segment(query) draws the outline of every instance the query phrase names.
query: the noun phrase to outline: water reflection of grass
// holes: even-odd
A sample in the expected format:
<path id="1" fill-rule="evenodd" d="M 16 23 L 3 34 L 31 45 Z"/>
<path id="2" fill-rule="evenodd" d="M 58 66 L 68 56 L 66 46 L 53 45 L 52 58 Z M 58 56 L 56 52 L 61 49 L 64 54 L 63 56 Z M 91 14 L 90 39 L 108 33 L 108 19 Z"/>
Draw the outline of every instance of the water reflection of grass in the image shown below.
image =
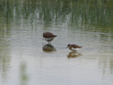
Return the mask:
<path id="1" fill-rule="evenodd" d="M 112 0 L 107 1 L 107 0 L 73 0 L 69 1 L 69 0 L 34 0 L 22 0 L 18 1 L 12 0 L 7 0 L 3 1 L 0 1 L 1 2 L 0 7 L 0 13 L 1 11 L 0 17 L 0 21 L 1 21 L 3 26 L 4 26 L 3 24 L 8 24 L 6 23 L 12 24 L 10 23 L 14 22 L 17 24 L 22 19 L 33 19 L 37 22 L 39 20 L 43 21 L 45 25 L 50 24 L 54 23 L 53 22 L 61 24 L 65 22 L 68 18 L 69 23 L 68 21 L 67 24 L 76 25 L 76 26 L 79 25 L 83 26 L 86 25 L 91 25 L 95 26 L 95 30 L 103 31 L 113 31 L 112 27 L 113 27 L 113 9 L 112 11 L 113 6 L 111 5 L 112 1 Z M 88 30 L 92 30 L 92 27 L 91 29 Z M 22 23 L 21 21 L 20 23 Z M 100 30 L 99 29 L 100 27 Z"/>
<path id="2" fill-rule="evenodd" d="M 107 74 L 113 74 L 113 61 L 112 56 L 102 56 L 101 58 L 100 56 L 99 62 L 99 66 L 102 70 L 103 75 L 105 76 Z M 104 58 L 105 58 L 105 59 L 104 60 Z"/>
<path id="3" fill-rule="evenodd" d="M 41 24 L 46 25 L 56 24 L 60 24 L 62 25 L 64 23 L 68 24 L 70 26 L 75 26 L 73 27 L 74 29 L 76 25 L 76 29 L 83 29 L 84 27 L 84 30 L 92 31 L 99 31 L 103 33 L 106 32 L 110 32 L 110 34 L 113 38 L 112 34 L 113 30 L 113 9 L 112 0 L 70 0 L 72 1 L 68 0 L 1 0 L 0 3 L 0 31 L 3 31 L 4 35 L 6 31 L 8 31 L 12 30 L 12 26 L 14 25 L 17 27 L 21 25 L 22 24 L 31 24 L 36 25 L 38 21 L 41 21 Z M 6 57 L 1 57 L 2 58 L 1 61 L 3 68 L 6 69 L 8 65 L 6 65 L 6 61 L 7 63 L 10 61 L 10 57 L 6 59 L 7 55 L 5 53 L 4 55 L 2 55 Z M 6 53 L 10 52 L 7 50 L 3 50 L 8 47 L 7 46 L 3 46 L 5 47 L 1 48 L 2 52 L 5 51 Z M 110 61 L 110 69 L 113 69 L 112 61 Z M 101 35 L 100 38 L 107 37 L 103 39 L 105 39 L 108 37 Z M 79 27 L 77 28 L 77 26 L 81 26 Z M 106 62 L 102 62 L 103 64 Z M 104 68 L 106 68 L 105 66 Z M 26 22 L 27 21 L 29 22 Z"/>
<path id="4" fill-rule="evenodd" d="M 10 67 L 10 62 L 11 58 L 10 53 L 9 42 L 7 41 L 8 42 L 3 41 L 3 37 L 1 40 L 0 38 L 0 75 L 3 81 L 6 81 L 7 79 L 8 72 Z M 3 35 L 2 34 L 2 33 L 0 35 L 1 36 L 4 36 L 4 32 Z"/>

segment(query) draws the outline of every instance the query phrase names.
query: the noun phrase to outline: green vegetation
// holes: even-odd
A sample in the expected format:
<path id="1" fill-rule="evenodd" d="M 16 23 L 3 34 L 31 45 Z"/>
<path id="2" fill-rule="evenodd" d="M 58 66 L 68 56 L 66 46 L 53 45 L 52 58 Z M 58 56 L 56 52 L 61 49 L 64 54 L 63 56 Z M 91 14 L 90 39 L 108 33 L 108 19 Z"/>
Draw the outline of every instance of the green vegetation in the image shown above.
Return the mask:
<path id="1" fill-rule="evenodd" d="M 82 27 L 80 28 L 85 27 L 89 30 L 99 30 L 105 32 L 107 31 L 110 32 L 112 31 L 113 33 L 113 4 L 113 0 L 1 0 L 0 3 L 0 30 L 4 30 L 4 27 L 7 27 L 7 30 L 11 30 L 9 29 L 13 21 L 14 22 L 18 25 L 21 23 L 21 19 L 23 19 L 27 20 L 31 18 L 36 20 L 34 21 L 40 20 L 44 22 L 44 24 L 53 24 L 51 23 L 61 24 L 65 22 L 65 21 L 69 21 L 68 22 L 67 24 L 71 26 L 76 26 L 80 25 Z M 93 26 L 96 28 L 91 28 L 89 27 Z"/>

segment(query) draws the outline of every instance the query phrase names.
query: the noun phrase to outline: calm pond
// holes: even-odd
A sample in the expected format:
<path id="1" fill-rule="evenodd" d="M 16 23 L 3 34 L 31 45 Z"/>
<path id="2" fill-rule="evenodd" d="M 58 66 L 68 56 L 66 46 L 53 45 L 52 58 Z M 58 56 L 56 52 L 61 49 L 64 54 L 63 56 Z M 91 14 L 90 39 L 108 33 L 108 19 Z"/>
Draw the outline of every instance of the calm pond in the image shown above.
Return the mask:
<path id="1" fill-rule="evenodd" d="M 0 85 L 113 85 L 113 0 L 0 0 Z M 51 45 L 48 45 L 48 42 L 43 39 L 43 32 L 52 32 L 58 36 L 51 42 Z M 83 47 L 76 52 L 72 52 L 67 48 L 66 48 L 68 44 L 77 44 Z"/>

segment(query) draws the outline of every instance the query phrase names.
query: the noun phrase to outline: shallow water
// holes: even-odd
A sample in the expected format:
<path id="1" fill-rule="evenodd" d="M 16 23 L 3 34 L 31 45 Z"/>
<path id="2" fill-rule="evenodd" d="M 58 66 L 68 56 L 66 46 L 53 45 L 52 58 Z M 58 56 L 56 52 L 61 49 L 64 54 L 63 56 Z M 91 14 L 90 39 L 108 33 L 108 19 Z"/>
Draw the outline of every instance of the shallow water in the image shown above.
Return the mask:
<path id="1" fill-rule="evenodd" d="M 113 26 L 112 22 L 113 18 L 112 14 L 113 12 L 110 0 L 107 2 L 106 6 L 102 0 L 101 3 L 93 4 L 97 0 L 91 2 L 87 0 L 83 2 L 70 2 L 63 0 L 60 2 L 59 0 L 55 3 L 48 0 L 43 2 L 39 0 L 31 2 L 30 0 L 20 1 L 11 1 L 1 1 L 1 7 L 0 12 L 1 10 L 0 21 L 0 85 L 58 85 L 112 85 L 113 83 L 112 78 L 113 80 Z M 52 32 L 58 36 L 52 41 L 50 46 L 46 41 L 43 40 L 42 34 L 47 31 Z M 82 48 L 77 50 L 77 52 L 72 52 L 66 48 L 69 43 L 74 43 L 78 45 L 83 46 Z M 88 3 L 88 5 L 85 4 Z"/>

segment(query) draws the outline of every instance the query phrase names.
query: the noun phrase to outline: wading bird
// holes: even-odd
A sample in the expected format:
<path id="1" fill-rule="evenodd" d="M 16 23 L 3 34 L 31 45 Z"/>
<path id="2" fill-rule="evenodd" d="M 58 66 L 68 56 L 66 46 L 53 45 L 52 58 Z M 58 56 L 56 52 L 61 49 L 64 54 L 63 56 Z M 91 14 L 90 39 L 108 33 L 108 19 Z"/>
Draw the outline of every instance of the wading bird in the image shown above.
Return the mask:
<path id="1" fill-rule="evenodd" d="M 67 47 L 72 51 L 76 51 L 77 48 L 81 48 L 83 46 L 79 46 L 75 44 L 68 44 Z"/>
<path id="2" fill-rule="evenodd" d="M 53 34 L 54 33 L 48 32 L 44 32 L 43 34 L 43 38 L 49 43 L 47 44 L 51 44 L 51 41 L 56 37 L 58 36 Z"/>

